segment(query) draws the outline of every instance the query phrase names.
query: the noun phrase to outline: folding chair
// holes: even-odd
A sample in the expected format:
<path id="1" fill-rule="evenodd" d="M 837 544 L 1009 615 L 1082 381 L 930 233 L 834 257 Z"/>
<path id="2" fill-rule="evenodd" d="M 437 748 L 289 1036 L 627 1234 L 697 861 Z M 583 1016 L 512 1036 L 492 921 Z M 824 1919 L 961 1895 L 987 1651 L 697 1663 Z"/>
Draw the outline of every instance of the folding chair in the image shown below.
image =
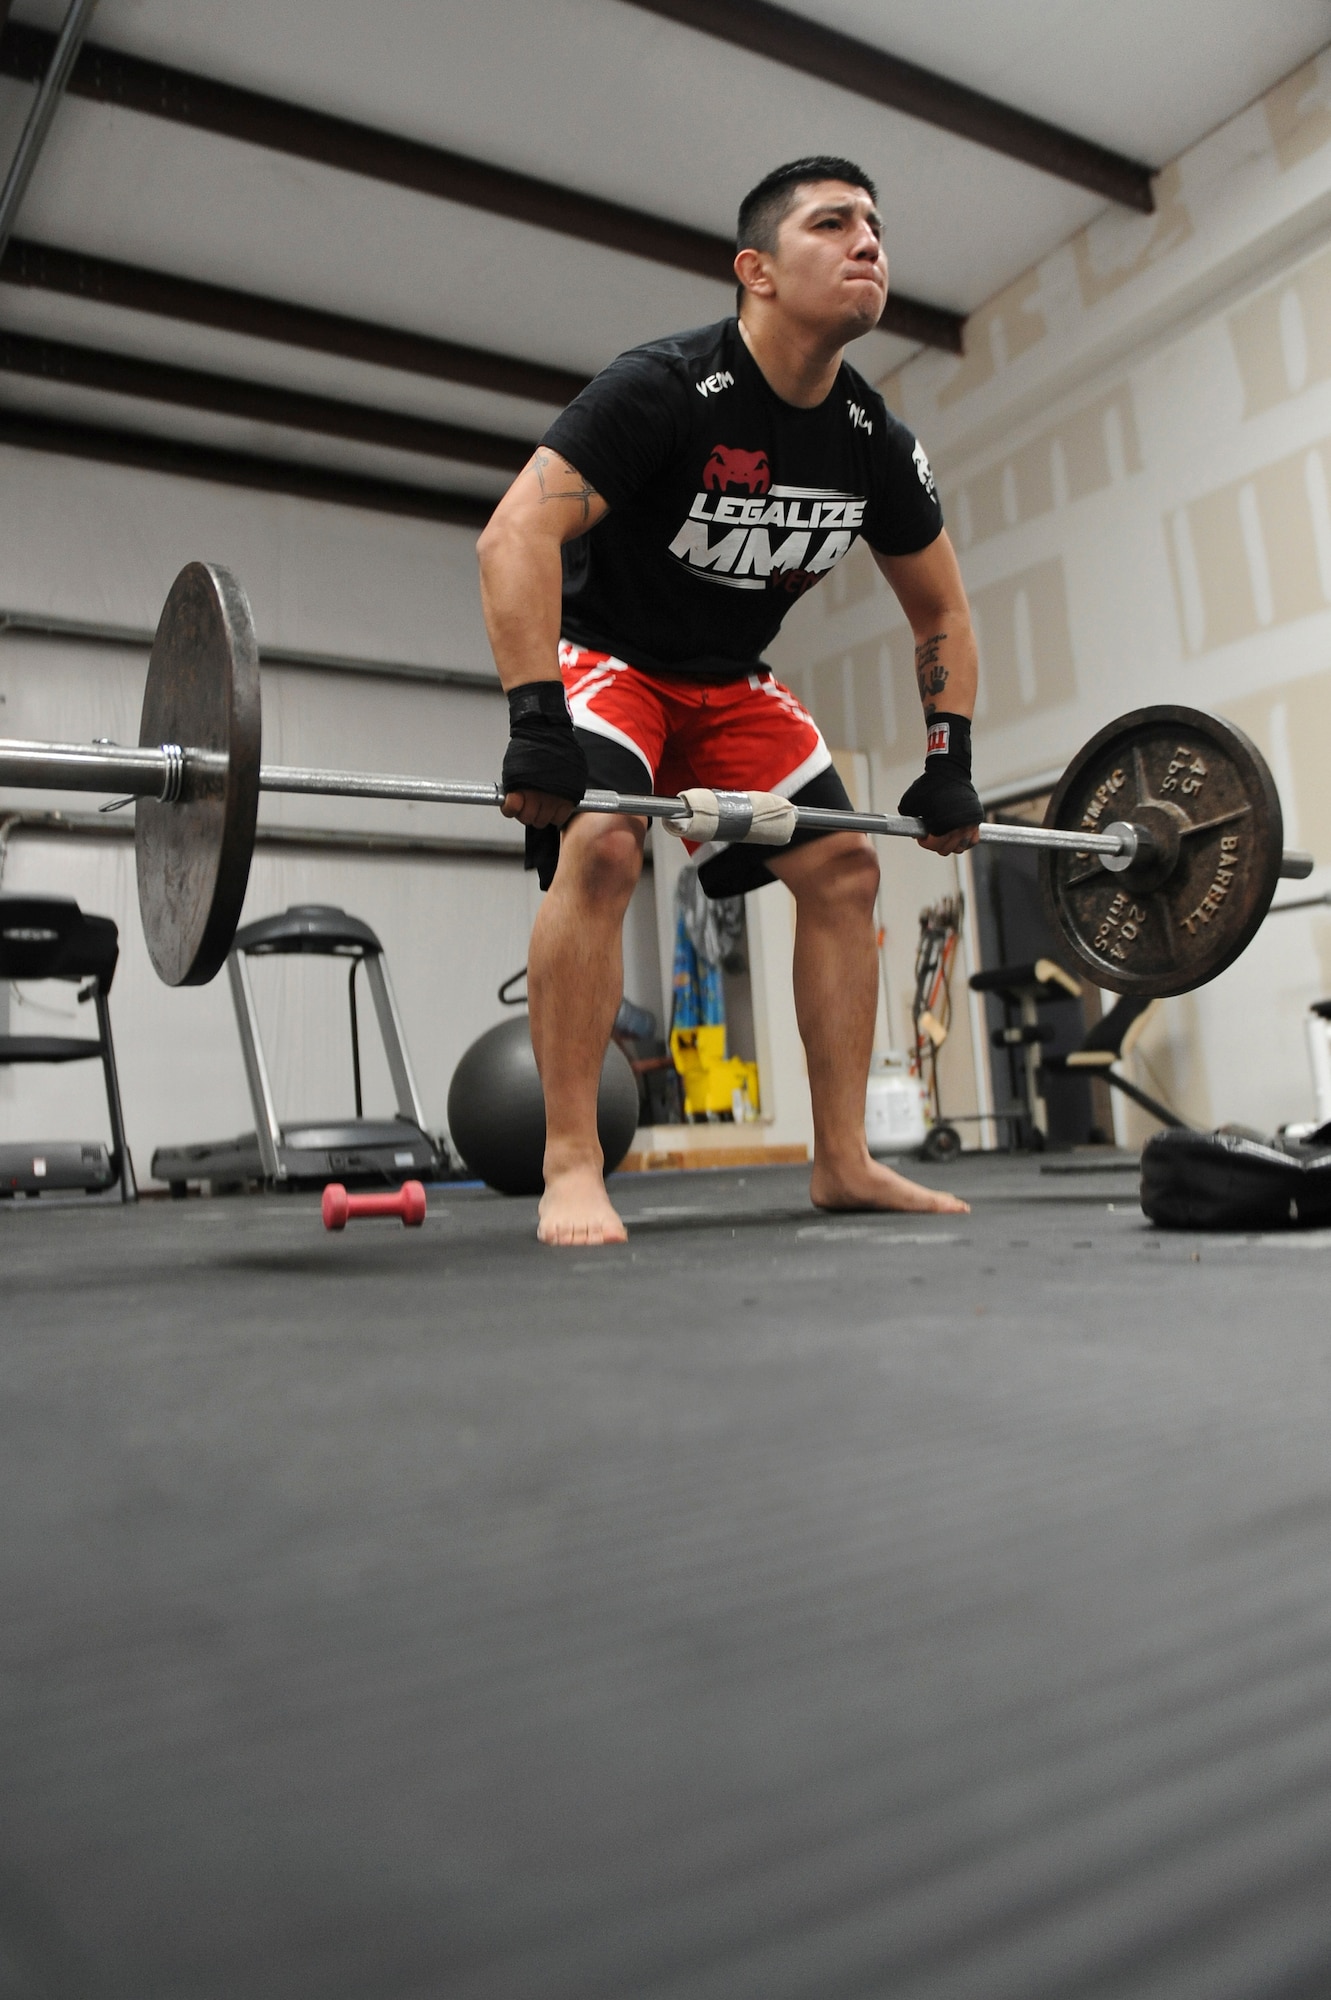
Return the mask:
<path id="1" fill-rule="evenodd" d="M 1123 1075 L 1117 1067 L 1131 1052 L 1161 1001 L 1138 995 L 1122 995 L 1088 1032 L 1080 1048 L 1061 1055 L 1044 1057 L 1044 1068 L 1051 1072 L 1083 1072 L 1099 1077 L 1153 1115 L 1166 1127 L 1189 1131 L 1186 1122 Z"/>

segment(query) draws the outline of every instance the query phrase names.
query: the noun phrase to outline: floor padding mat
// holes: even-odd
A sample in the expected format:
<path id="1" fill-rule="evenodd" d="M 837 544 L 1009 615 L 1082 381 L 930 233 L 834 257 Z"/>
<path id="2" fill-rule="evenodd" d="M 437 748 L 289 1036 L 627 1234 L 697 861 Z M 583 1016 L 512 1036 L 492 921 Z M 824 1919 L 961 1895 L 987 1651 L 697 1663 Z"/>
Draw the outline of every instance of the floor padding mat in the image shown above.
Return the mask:
<path id="1" fill-rule="evenodd" d="M 372 1222 L 326 1237 L 308 1197 L 0 1212 L 4 1288 L 0 1372 L 0 2000 L 1103 2000 L 1312 2000 L 1331 1986 L 1331 1233 L 1219 1239 L 1151 1230 L 1123 1171 L 1043 1176 L 1034 1161 L 967 1161 L 929 1177 L 974 1199 L 967 1216 L 819 1216 L 797 1170 L 620 1177 L 627 1248 L 552 1254 L 533 1241 L 535 1203 L 436 1189 L 422 1230 Z"/>

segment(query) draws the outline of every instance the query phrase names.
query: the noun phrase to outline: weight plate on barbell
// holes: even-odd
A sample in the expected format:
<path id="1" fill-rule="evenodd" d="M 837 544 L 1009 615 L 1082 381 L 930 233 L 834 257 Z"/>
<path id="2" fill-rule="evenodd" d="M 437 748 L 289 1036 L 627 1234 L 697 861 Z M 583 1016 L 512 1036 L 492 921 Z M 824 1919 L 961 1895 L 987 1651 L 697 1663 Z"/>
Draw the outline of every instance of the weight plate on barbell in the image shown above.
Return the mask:
<path id="1" fill-rule="evenodd" d="M 1114 821 L 1142 825 L 1151 837 L 1148 853 L 1123 872 L 1107 871 L 1096 854 L 1046 850 L 1041 853 L 1041 886 L 1047 914 L 1098 984 L 1114 992 L 1169 996 L 1189 991 L 1212 979 L 1244 950 L 1267 913 L 1279 877 L 1283 838 L 1281 806 L 1271 773 L 1251 740 L 1233 724 L 1187 707 L 1164 705 L 1136 710 L 1107 725 L 1085 745 L 1060 779 L 1045 816 L 1045 826 L 1103 832 Z"/>
<path id="2" fill-rule="evenodd" d="M 178 576 L 165 603 L 152 648 L 141 716 L 140 745 L 170 744 L 221 754 L 206 771 L 187 765 L 182 795 L 176 804 L 140 798 L 136 811 L 136 863 L 142 923 L 154 969 L 169 986 L 201 984 L 213 979 L 227 957 L 244 901 L 257 821 L 261 751 L 261 708 L 258 651 L 249 604 L 240 583 L 222 567 L 192 561 Z"/>

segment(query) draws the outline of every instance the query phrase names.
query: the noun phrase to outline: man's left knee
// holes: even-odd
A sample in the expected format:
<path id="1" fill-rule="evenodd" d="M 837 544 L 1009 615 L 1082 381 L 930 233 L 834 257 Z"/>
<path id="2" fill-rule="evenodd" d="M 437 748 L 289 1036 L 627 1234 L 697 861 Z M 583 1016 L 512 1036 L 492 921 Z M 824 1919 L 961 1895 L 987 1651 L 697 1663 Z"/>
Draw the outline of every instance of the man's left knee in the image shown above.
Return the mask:
<path id="1" fill-rule="evenodd" d="M 847 832 L 831 835 L 809 843 L 792 853 L 799 857 L 788 883 L 798 898 L 806 893 L 822 902 L 834 902 L 853 910 L 872 910 L 878 890 L 880 871 L 876 853 L 867 835 Z"/>

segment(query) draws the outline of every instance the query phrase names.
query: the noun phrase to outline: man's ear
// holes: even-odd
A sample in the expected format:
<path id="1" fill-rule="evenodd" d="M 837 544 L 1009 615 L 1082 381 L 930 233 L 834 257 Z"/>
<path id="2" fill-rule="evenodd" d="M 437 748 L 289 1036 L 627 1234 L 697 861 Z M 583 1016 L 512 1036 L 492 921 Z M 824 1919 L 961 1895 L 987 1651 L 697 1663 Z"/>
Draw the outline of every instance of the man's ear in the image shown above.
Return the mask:
<path id="1" fill-rule="evenodd" d="M 772 297 L 775 290 L 768 259 L 764 253 L 752 248 L 745 248 L 737 253 L 733 267 L 738 281 L 749 291 L 761 297 Z"/>

